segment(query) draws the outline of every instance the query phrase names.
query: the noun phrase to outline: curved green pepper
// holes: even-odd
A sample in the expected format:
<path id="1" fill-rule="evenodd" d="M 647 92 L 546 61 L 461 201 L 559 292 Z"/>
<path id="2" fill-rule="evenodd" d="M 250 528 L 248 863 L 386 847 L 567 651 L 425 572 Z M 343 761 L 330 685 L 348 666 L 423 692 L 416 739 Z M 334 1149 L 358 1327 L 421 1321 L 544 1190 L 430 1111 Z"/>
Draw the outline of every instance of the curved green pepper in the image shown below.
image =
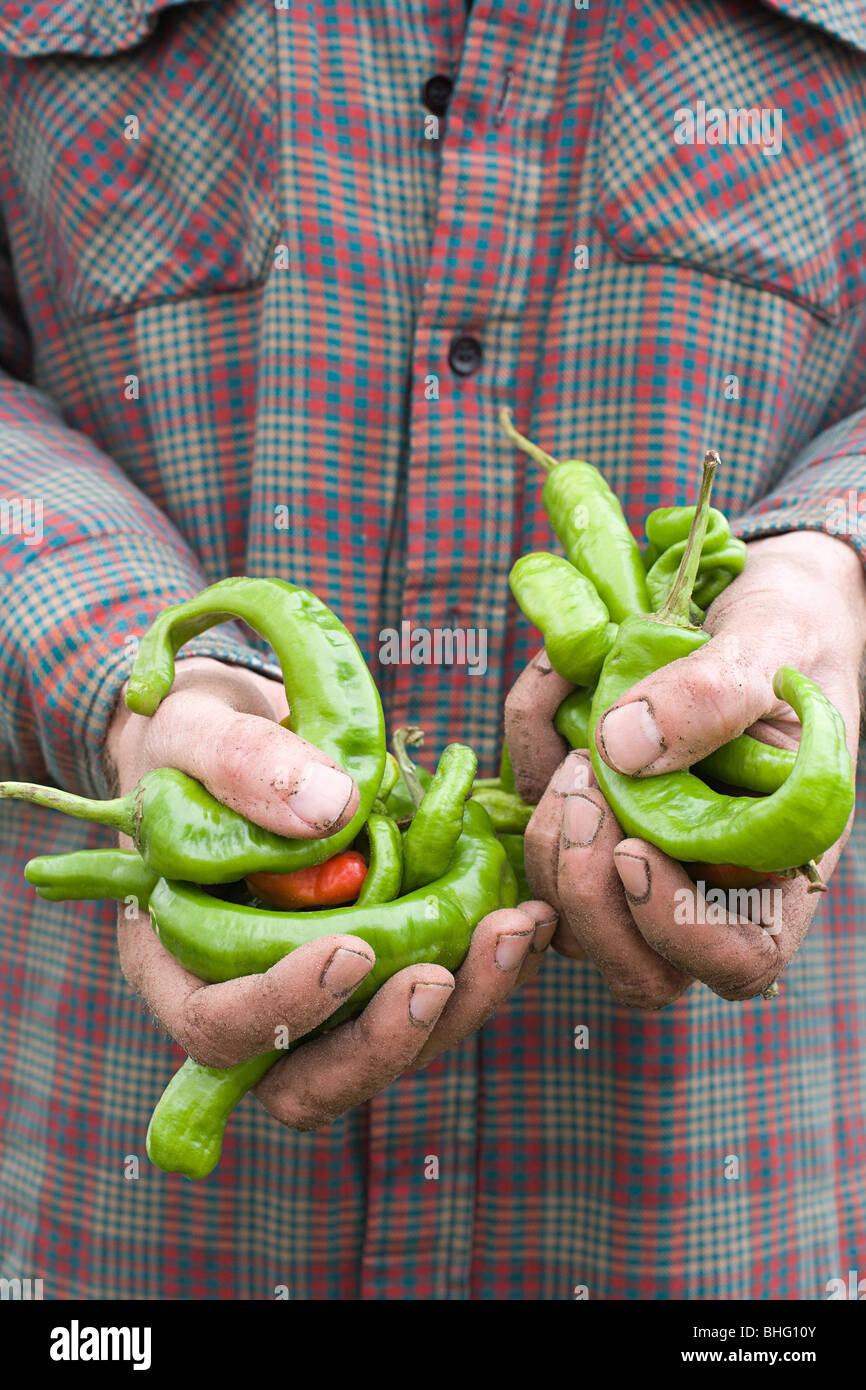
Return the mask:
<path id="1" fill-rule="evenodd" d="M 610 622 L 608 610 L 591 582 L 565 558 L 542 552 L 534 552 L 517 559 L 510 573 L 509 582 L 513 595 L 524 613 L 543 633 L 547 655 L 556 673 L 577 685 L 587 685 L 595 679 L 616 634 L 616 627 Z"/>
<path id="2" fill-rule="evenodd" d="M 524 801 L 516 792 L 487 785 L 474 787 L 471 799 L 484 807 L 497 834 L 523 834 L 536 807 Z"/>
<path id="3" fill-rule="evenodd" d="M 646 517 L 645 527 L 648 543 L 642 559 L 647 569 L 647 586 L 655 611 L 663 606 L 673 584 L 686 544 L 689 531 L 696 509 L 690 506 L 657 508 Z M 698 608 L 705 611 L 711 603 L 744 568 L 747 551 L 745 543 L 732 535 L 727 518 L 717 508 L 710 508 L 707 526 L 693 591 L 693 599 Z"/>
<path id="4" fill-rule="evenodd" d="M 559 734 L 564 737 L 573 749 L 588 749 L 589 745 L 588 727 L 594 690 L 594 686 L 588 689 L 580 688 L 574 691 L 561 702 L 554 718 L 554 727 Z"/>
<path id="5" fill-rule="evenodd" d="M 36 889 L 39 896 L 50 901 L 109 899 L 124 901 L 128 898 L 135 898 L 142 908 L 146 907 L 151 892 L 159 876 L 147 866 L 138 853 L 117 849 L 78 851 L 61 855 L 33 857 L 25 866 L 25 877 Z"/>
<path id="6" fill-rule="evenodd" d="M 542 501 L 554 531 L 559 539 L 571 564 L 592 582 L 612 621 L 619 622 L 628 614 L 650 612 L 651 604 L 640 550 L 626 523 L 621 505 L 598 469 L 580 460 L 558 461 L 518 432 L 512 423 L 510 411 L 504 407 L 500 412 L 500 422 L 511 440 L 522 450 L 548 470 L 542 493 Z"/>
<path id="7" fill-rule="evenodd" d="M 460 836 L 466 799 L 470 794 L 477 763 L 475 752 L 463 744 L 453 743 L 444 749 L 434 776 L 427 787 L 404 836 L 402 893 L 407 894 L 441 877 L 446 871 Z"/>
<path id="8" fill-rule="evenodd" d="M 534 896 L 527 879 L 524 858 L 524 834 L 507 832 L 497 832 L 498 837 L 504 848 L 514 873 L 517 884 L 518 896 L 518 902 L 522 903 L 532 900 Z"/>
<path id="9" fill-rule="evenodd" d="M 355 904 L 356 907 L 373 905 L 390 901 L 400 894 L 403 871 L 403 854 L 402 837 L 395 820 L 387 814 L 370 813 L 365 829 L 368 845 L 368 870 Z"/>
<path id="10" fill-rule="evenodd" d="M 149 867 L 162 876 L 207 884 L 235 881 L 252 872 L 288 872 L 324 861 L 351 844 L 365 822 L 383 777 L 386 759 L 384 721 L 378 692 L 354 639 L 327 606 L 306 590 L 281 580 L 235 578 L 213 585 L 196 598 L 168 610 L 158 617 L 142 640 L 130 681 L 126 704 L 140 714 L 152 714 L 173 686 L 175 653 L 186 641 L 216 624 L 240 617 L 270 642 L 280 662 L 291 712 L 290 727 L 353 777 L 360 791 L 359 807 L 349 823 L 332 836 L 291 840 L 257 826 L 221 803 L 196 781 L 175 769 L 161 768 L 146 774 L 128 796 L 104 801 L 78 797 L 59 789 L 24 783 L 0 783 L 0 797 L 21 799 L 115 828 L 130 836 Z"/>
<path id="11" fill-rule="evenodd" d="M 515 786 L 515 782 L 514 771 L 506 741 L 503 740 L 498 778 L 499 785 L 506 790 L 514 790 Z"/>

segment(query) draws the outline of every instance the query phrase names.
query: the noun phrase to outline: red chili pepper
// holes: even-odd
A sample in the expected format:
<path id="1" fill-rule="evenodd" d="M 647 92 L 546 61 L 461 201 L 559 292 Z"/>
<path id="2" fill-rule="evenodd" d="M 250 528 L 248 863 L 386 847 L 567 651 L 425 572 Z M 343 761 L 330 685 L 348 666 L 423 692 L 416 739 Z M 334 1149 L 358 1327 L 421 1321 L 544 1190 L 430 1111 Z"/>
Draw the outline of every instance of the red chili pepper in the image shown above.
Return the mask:
<path id="1" fill-rule="evenodd" d="M 277 908 L 298 909 L 347 905 L 355 901 L 367 874 L 367 863 L 358 851 L 346 850 L 321 863 L 287 873 L 261 872 L 247 875 L 246 882 L 251 891 L 264 902 Z"/>

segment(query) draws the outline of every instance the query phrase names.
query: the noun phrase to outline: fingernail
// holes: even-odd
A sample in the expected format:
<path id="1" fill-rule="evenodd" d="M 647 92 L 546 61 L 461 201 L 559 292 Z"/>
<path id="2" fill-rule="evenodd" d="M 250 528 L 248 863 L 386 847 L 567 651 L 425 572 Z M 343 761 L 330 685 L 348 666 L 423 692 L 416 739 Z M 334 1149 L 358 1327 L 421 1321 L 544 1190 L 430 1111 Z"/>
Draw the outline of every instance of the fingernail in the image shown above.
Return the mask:
<path id="1" fill-rule="evenodd" d="M 552 669 L 552 665 L 545 649 L 542 649 L 538 654 L 532 663 L 536 670 L 543 674 L 551 673 Z"/>
<path id="2" fill-rule="evenodd" d="M 366 976 L 372 967 L 372 962 L 366 957 L 357 952 L 344 948 L 338 948 L 329 959 L 320 977 L 320 986 L 337 998 L 341 998 L 352 992 Z"/>
<path id="3" fill-rule="evenodd" d="M 289 799 L 289 804 L 296 815 L 306 823 L 320 829 L 327 829 L 338 820 L 347 805 L 353 790 L 352 778 L 340 770 L 318 762 L 309 762 Z"/>
<path id="4" fill-rule="evenodd" d="M 648 701 L 640 699 L 613 710 L 604 716 L 601 726 L 601 739 L 604 750 L 611 763 L 617 770 L 626 775 L 633 775 L 647 767 L 657 759 L 665 749 L 664 740 L 653 718 Z"/>
<path id="5" fill-rule="evenodd" d="M 646 860 L 639 856 L 625 853 L 620 854 L 615 852 L 614 861 L 627 896 L 632 902 L 641 903 L 648 899 L 650 892 L 650 878 L 649 867 Z"/>
<path id="6" fill-rule="evenodd" d="M 511 932 L 499 934 L 494 958 L 497 968 L 504 972 L 514 971 L 523 961 L 529 949 L 532 940 L 533 932 Z"/>
<path id="7" fill-rule="evenodd" d="M 590 786 L 593 774 L 589 762 L 578 754 L 574 753 L 568 755 L 562 764 L 558 767 L 551 780 L 551 788 L 556 794 L 567 796 L 572 793 Z"/>
<path id="8" fill-rule="evenodd" d="M 554 936 L 558 923 L 558 917 L 555 916 L 547 920 L 537 923 L 531 946 L 531 950 L 536 953 L 540 953 L 547 949 Z"/>
<path id="9" fill-rule="evenodd" d="M 418 983 L 413 986 L 409 1007 L 409 1015 L 413 1021 L 428 1028 L 439 1017 L 452 991 L 452 986 Z"/>
<path id="10" fill-rule="evenodd" d="M 602 812 L 594 803 L 587 798 L 578 794 L 573 794 L 566 798 L 563 815 L 562 839 L 566 848 L 577 847 L 586 847 L 592 845 L 598 834 L 602 820 Z"/>

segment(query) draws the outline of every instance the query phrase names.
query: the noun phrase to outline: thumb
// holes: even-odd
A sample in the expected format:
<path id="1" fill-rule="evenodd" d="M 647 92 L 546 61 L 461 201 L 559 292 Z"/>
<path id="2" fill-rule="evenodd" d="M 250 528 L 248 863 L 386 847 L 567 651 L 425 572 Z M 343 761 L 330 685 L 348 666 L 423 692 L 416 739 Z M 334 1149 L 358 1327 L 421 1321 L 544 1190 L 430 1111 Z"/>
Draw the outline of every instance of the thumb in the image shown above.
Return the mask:
<path id="1" fill-rule="evenodd" d="M 747 648 L 733 635 L 720 634 L 698 650 L 669 664 L 640 681 L 611 706 L 599 722 L 595 735 L 598 752 L 607 764 L 625 775 L 646 776 L 687 768 L 737 736 L 768 715 L 780 713 L 786 708 L 773 692 L 772 677 L 783 659 L 775 661 L 767 649 Z"/>
<path id="2" fill-rule="evenodd" d="M 359 804 L 359 792 L 352 778 L 313 745 L 271 719 L 237 709 L 213 693 L 192 689 L 171 694 L 151 718 L 150 743 L 157 765 L 173 766 L 200 781 L 219 801 L 264 828 L 290 838 L 306 838 L 334 833 L 351 819 Z"/>

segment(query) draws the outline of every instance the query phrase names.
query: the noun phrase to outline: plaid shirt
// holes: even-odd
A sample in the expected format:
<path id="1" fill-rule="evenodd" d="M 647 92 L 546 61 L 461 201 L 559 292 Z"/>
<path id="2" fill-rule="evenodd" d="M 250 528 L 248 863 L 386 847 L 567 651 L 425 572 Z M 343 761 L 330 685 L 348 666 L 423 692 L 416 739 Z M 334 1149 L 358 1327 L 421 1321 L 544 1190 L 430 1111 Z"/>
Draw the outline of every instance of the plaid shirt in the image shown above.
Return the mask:
<path id="1" fill-rule="evenodd" d="M 0 290 L 0 554 L 0 772 L 106 795 L 100 750 L 135 635 L 166 605 L 229 573 L 278 574 L 314 588 L 353 629 L 381 684 L 389 718 L 424 724 L 432 753 L 453 736 L 474 744 L 492 772 L 505 691 L 538 642 L 509 601 L 507 571 L 518 553 L 551 545 L 536 470 L 504 440 L 495 417 L 504 401 L 552 454 L 586 457 L 605 471 L 637 532 L 649 507 L 693 498 L 701 452 L 716 445 L 726 463 L 715 496 L 746 538 L 822 525 L 843 501 L 854 546 L 866 439 L 866 18 L 857 2 L 691 0 L 554 2 L 393 0 L 203 0 L 23 0 L 0 7 Z M 540 978 L 456 1050 L 315 1135 L 284 1131 L 249 1097 L 232 1120 L 221 1167 L 198 1185 L 153 1169 L 142 1152 L 148 1114 L 181 1055 L 155 1030 L 119 974 L 108 906 L 43 904 L 21 880 L 29 855 L 108 843 L 106 833 L 3 802 L 0 841 L 5 904 L 0 935 L 0 1275 L 43 1278 L 46 1298 L 193 1298 L 380 1298 L 825 1298 L 826 1281 L 866 1267 L 865 822 L 858 827 L 776 1002 L 726 1003 L 699 985 L 657 1016 L 615 1005 L 590 963 L 550 958 Z M 487 630 L 488 671 L 379 664 L 379 631 L 402 623 Z M 270 657 L 239 630 L 220 629 L 195 650 L 273 673 Z M 712 107 L 764 110 L 763 146 L 733 117 L 722 141 Z"/>

